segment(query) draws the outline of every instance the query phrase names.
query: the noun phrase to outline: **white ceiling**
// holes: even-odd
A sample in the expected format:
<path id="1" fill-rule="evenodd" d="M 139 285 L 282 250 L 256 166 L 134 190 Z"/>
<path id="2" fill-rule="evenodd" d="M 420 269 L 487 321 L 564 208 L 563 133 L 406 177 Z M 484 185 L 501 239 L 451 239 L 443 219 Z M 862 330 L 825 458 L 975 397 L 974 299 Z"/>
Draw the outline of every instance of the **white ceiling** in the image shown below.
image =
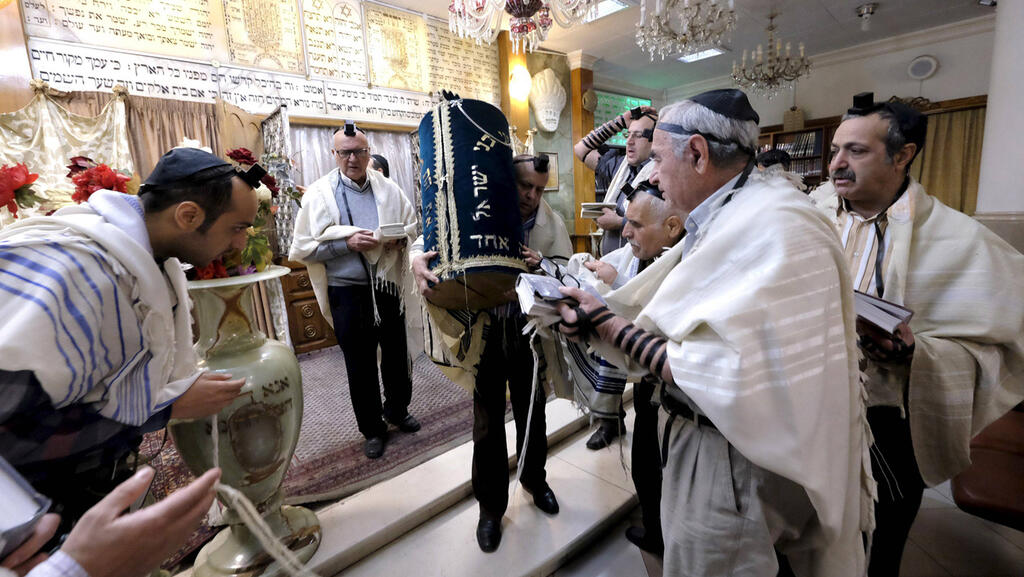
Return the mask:
<path id="1" fill-rule="evenodd" d="M 992 14 L 995 9 L 979 6 L 977 0 L 876 0 L 879 6 L 872 18 L 869 32 L 862 31 L 856 9 L 868 0 L 735 0 L 737 24 L 727 43 L 733 52 L 690 64 L 667 59 L 651 61 L 636 45 L 634 34 L 639 15 L 638 5 L 589 24 L 566 29 L 554 25 L 541 48 L 562 53 L 580 49 L 598 59 L 593 68 L 595 75 L 607 80 L 624 82 L 653 91 L 657 91 L 730 74 L 733 60 L 739 60 L 744 49 L 750 50 L 765 42 L 769 12 L 776 12 L 776 37 L 796 45 L 803 41 L 810 56 L 928 28 Z M 447 19 L 449 0 L 384 0 L 389 4 Z M 648 0 L 648 8 L 652 8 L 654 0 Z M 640 0 L 626 0 L 638 4 Z"/>

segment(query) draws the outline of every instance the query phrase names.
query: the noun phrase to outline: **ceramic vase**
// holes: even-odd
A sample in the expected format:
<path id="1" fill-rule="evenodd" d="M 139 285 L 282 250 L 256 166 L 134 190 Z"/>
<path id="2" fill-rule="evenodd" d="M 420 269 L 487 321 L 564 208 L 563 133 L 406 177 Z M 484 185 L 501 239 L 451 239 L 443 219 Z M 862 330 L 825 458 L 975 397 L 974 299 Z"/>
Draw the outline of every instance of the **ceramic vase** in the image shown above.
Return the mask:
<path id="1" fill-rule="evenodd" d="M 301 507 L 283 506 L 280 488 L 298 440 L 303 410 L 301 375 L 297 359 L 288 345 L 268 338 L 256 327 L 252 289 L 256 282 L 281 277 L 289 271 L 285 267 L 271 266 L 262 272 L 235 277 L 189 282 L 189 292 L 193 300 L 198 337 L 195 347 L 202 360 L 201 368 L 246 379 L 241 395 L 217 415 L 217 431 L 213 431 L 213 419 L 172 422 L 169 427 L 182 458 L 197 476 L 215 465 L 222 469 L 221 482 L 237 489 L 249 498 L 280 541 L 305 562 L 314 554 L 321 540 L 320 524 L 313 512 Z M 270 577 L 278 573 L 277 568 L 235 510 L 225 503 L 224 520 L 229 526 L 199 552 L 193 574 L 199 577 L 250 576 Z M 214 463 L 213 435 L 217 438 L 217 459 Z"/>

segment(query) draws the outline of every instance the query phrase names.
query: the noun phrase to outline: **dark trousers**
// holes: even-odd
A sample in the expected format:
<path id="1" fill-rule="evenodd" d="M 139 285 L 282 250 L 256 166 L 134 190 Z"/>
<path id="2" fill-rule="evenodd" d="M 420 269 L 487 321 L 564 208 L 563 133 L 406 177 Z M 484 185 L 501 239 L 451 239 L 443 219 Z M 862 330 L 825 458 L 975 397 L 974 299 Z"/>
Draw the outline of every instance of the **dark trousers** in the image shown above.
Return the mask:
<path id="1" fill-rule="evenodd" d="M 878 484 L 879 500 L 875 506 L 876 528 L 873 534 L 871 554 L 868 572 L 869 577 L 889 577 L 898 575 L 903 552 L 910 530 L 920 506 L 925 485 L 916 463 L 911 438 L 909 419 L 901 418 L 899 407 L 872 407 L 867 409 L 867 418 L 875 440 L 871 453 L 872 472 Z"/>
<path id="2" fill-rule="evenodd" d="M 656 385 L 644 379 L 633 386 L 634 396 L 633 398 L 635 413 L 631 451 L 631 474 L 639 502 L 646 536 L 650 541 L 662 542 L 660 511 L 662 476 L 661 457 L 659 449 L 658 430 L 658 407 L 651 402 Z"/>
<path id="3" fill-rule="evenodd" d="M 380 319 L 379 325 L 374 323 L 374 309 L 369 286 L 327 287 L 337 340 L 345 358 L 350 394 L 359 430 L 367 438 L 385 435 L 387 428 L 384 419 L 396 424 L 405 418 L 411 398 L 410 360 L 408 356 L 404 315 L 401 311 L 399 298 L 395 295 L 376 290 L 376 304 Z M 381 353 L 381 373 L 384 391 L 384 401 L 382 406 L 377 369 L 377 350 L 379 345 Z"/>
<path id="4" fill-rule="evenodd" d="M 506 382 L 509 393 L 516 429 L 516 443 L 517 455 L 524 459 L 520 481 L 526 488 L 539 489 L 545 487 L 547 446 L 545 419 L 545 396 L 540 382 L 534 399 L 528 446 L 524 449 L 523 444 L 526 433 L 534 365 L 528 337 L 521 334 L 525 321 L 523 317 L 508 319 L 495 319 L 490 326 L 485 346 L 478 365 L 474 395 L 473 457 L 472 480 L 473 492 L 481 507 L 481 512 L 499 518 L 507 508 L 509 474 L 505 433 Z"/>

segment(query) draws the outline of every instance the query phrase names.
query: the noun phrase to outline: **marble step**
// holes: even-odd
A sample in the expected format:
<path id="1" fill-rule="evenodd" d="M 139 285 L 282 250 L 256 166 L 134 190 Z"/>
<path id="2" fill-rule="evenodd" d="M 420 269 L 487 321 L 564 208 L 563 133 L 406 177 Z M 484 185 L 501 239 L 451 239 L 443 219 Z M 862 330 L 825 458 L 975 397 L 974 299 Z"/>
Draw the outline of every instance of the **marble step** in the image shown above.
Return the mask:
<path id="1" fill-rule="evenodd" d="M 550 517 L 533 506 L 531 497 L 520 487 L 515 490 L 503 522 L 503 536 L 499 550 L 489 554 L 481 552 L 476 543 L 475 531 L 479 513 L 476 501 L 469 495 L 411 531 L 337 574 L 341 577 L 378 577 L 382 575 L 414 575 L 418 577 L 487 575 L 512 577 L 549 575 L 611 527 L 620 522 L 636 505 L 634 488 L 622 460 L 628 461 L 628 444 L 618 445 L 599 451 L 590 451 L 585 446 L 590 430 L 580 430 L 557 447 L 553 446 L 547 461 L 547 478 L 560 503 L 560 514 Z M 626 421 L 632 423 L 632 409 Z M 319 574 L 326 576 L 333 573 L 325 571 Z"/>
<path id="2" fill-rule="evenodd" d="M 475 542 L 476 503 L 471 494 L 471 466 L 472 442 L 467 442 L 399 475 L 316 511 L 323 533 L 323 540 L 317 552 L 307 564 L 307 568 L 324 577 L 336 574 L 381 550 L 407 533 L 435 519 L 449 515 L 453 509 L 472 509 L 472 527 L 466 532 L 475 552 L 481 554 Z M 571 481 L 576 472 L 565 458 L 572 457 L 573 462 L 587 463 L 597 457 L 601 467 L 609 468 L 612 463 L 618 470 L 618 478 L 613 471 L 605 471 L 605 476 L 619 481 L 617 486 L 629 492 L 626 498 L 633 498 L 631 482 L 620 464 L 618 446 L 594 453 L 583 446 L 590 434 L 589 419 L 567 400 L 556 399 L 547 403 L 546 424 L 549 447 L 548 478 L 562 505 L 563 512 L 550 520 L 556 521 L 563 516 L 573 490 Z M 530 501 L 514 496 L 506 516 L 506 523 L 510 522 L 519 502 L 525 503 L 519 523 L 528 515 L 546 516 L 535 509 Z M 515 425 L 509 421 L 506 425 L 506 437 L 510 468 L 514 466 Z M 562 456 L 562 451 L 579 444 L 575 451 Z M 633 394 L 630 387 L 624 396 L 628 404 Z M 192 570 L 187 570 L 178 577 L 189 577 Z M 624 451 L 628 459 L 628 445 L 624 445 Z M 204 561 L 201 553 L 196 563 Z M 516 493 L 525 495 L 520 488 Z M 616 503 L 623 495 L 617 495 Z"/>

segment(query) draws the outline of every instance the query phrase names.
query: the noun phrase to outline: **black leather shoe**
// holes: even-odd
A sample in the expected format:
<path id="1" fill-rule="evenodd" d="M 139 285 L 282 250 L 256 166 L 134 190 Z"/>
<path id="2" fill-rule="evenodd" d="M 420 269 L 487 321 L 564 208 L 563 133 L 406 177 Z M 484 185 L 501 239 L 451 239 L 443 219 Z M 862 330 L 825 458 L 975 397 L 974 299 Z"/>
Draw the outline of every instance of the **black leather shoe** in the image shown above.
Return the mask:
<path id="1" fill-rule="evenodd" d="M 617 438 L 622 434 L 626 434 L 624 422 L 613 419 L 602 419 L 598 428 L 587 441 L 586 445 L 589 450 L 598 450 L 607 447 Z"/>
<path id="2" fill-rule="evenodd" d="M 544 487 L 538 490 L 534 490 L 524 485 L 524 489 L 533 496 L 534 503 L 541 511 L 550 515 L 556 515 L 559 511 L 559 505 L 553 492 L 549 486 L 545 484 Z"/>
<path id="3" fill-rule="evenodd" d="M 495 519 L 489 516 L 481 515 L 478 524 L 476 535 L 479 547 L 483 552 L 487 553 L 495 551 L 500 544 L 501 538 L 501 518 Z"/>
<path id="4" fill-rule="evenodd" d="M 625 533 L 626 538 L 633 544 L 642 550 L 658 556 L 662 556 L 664 552 L 664 545 L 660 539 L 652 538 L 648 537 L 645 529 L 640 527 L 628 527 Z"/>
<path id="5" fill-rule="evenodd" d="M 417 419 L 410 414 L 407 414 L 400 422 L 392 422 L 395 426 L 399 428 L 402 432 L 411 433 L 419 431 L 421 429 L 421 425 Z"/>
<path id="6" fill-rule="evenodd" d="M 376 459 L 381 457 L 385 453 L 386 440 L 386 436 L 378 436 L 367 438 L 364 444 L 364 455 L 370 459 Z"/>

